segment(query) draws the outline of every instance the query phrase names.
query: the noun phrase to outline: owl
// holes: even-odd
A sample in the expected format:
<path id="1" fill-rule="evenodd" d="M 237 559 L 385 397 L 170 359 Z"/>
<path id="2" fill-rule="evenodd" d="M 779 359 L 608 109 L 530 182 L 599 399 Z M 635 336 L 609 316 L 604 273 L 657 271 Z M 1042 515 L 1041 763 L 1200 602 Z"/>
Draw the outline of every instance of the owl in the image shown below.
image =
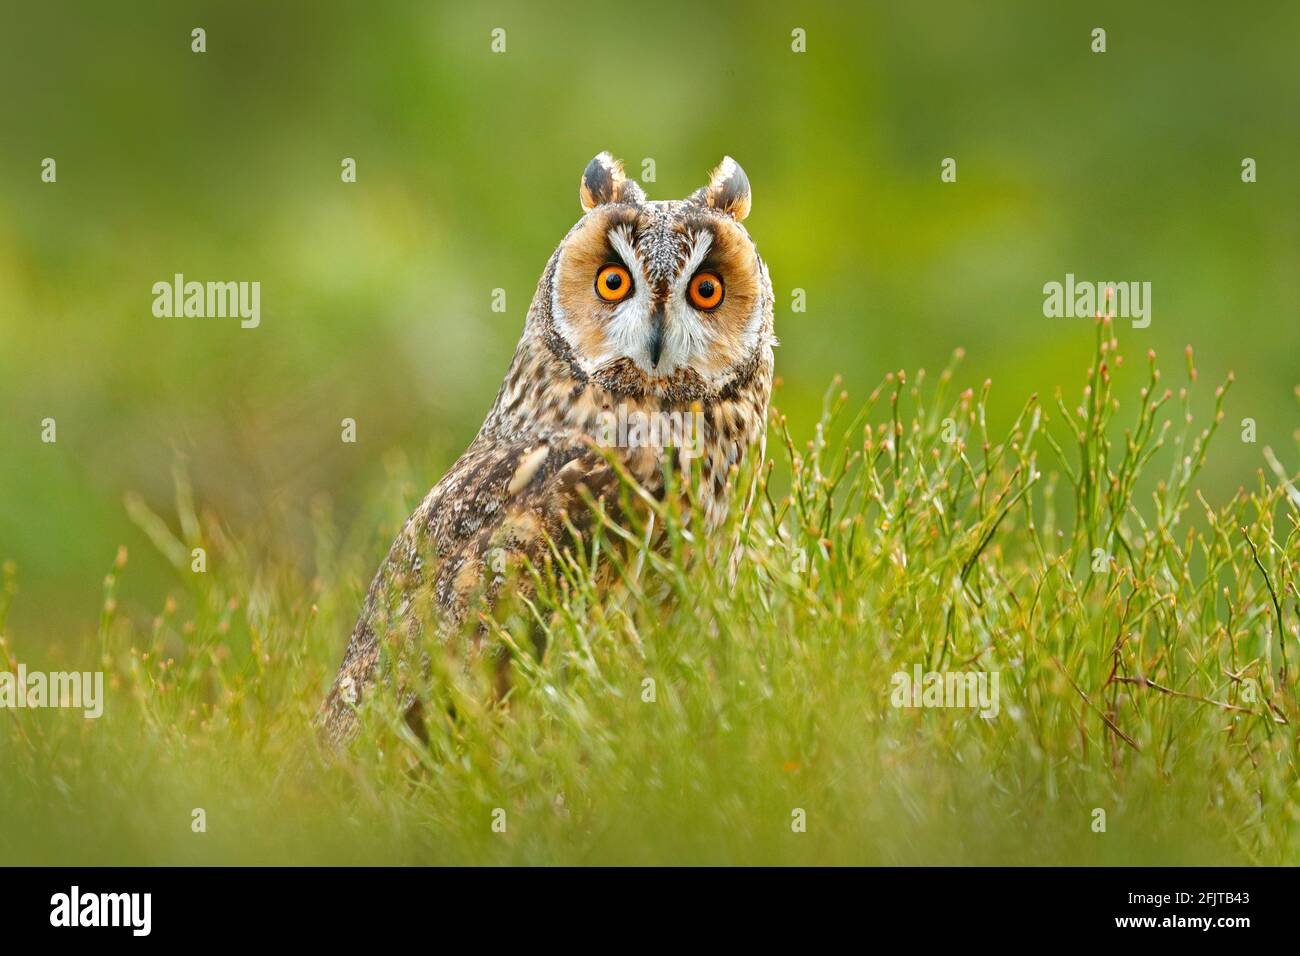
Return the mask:
<path id="1" fill-rule="evenodd" d="M 581 548 L 599 520 L 591 502 L 617 518 L 620 482 L 614 460 L 652 495 L 664 495 L 666 469 L 680 466 L 693 450 L 698 460 L 693 471 L 710 524 L 725 516 L 731 487 L 728 476 L 747 454 L 761 455 L 773 372 L 773 293 L 767 268 L 743 224 L 752 204 L 749 178 L 734 160 L 726 156 L 705 185 L 684 200 L 647 201 L 642 189 L 607 152 L 589 162 L 579 183 L 583 215 L 554 250 L 538 283 L 517 348 L 494 402 L 473 442 L 407 519 L 371 584 L 337 676 L 317 718 L 327 739 L 338 744 L 355 735 L 359 702 L 393 679 L 389 662 L 408 658 L 424 627 L 435 627 L 440 641 L 465 641 L 467 656 L 477 653 L 486 633 L 480 616 L 502 598 L 504 590 L 525 587 L 529 576 L 505 573 L 527 561 L 540 568 L 552 548 Z M 406 702 L 408 720 L 418 734 L 424 729 L 412 694 Z"/>

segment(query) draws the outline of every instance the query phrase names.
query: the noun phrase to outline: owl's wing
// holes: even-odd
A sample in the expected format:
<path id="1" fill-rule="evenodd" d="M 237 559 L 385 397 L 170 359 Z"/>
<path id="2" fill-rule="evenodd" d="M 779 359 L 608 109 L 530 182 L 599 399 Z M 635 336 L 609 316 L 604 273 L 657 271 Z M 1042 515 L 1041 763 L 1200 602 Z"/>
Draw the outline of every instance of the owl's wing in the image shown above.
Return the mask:
<path id="1" fill-rule="evenodd" d="M 620 478 L 601 451 L 565 436 L 509 442 L 475 441 L 408 518 L 372 582 L 336 680 L 318 716 L 328 738 L 338 743 L 351 735 L 356 725 L 355 706 L 374 679 L 383 637 L 395 640 L 398 655 L 418 640 L 426 621 L 448 636 L 459 633 L 469 611 L 481 600 L 493 603 L 506 579 L 504 571 L 525 559 L 540 567 L 551 544 L 563 550 L 576 546 L 570 526 L 585 543 L 599 520 L 586 495 L 617 518 Z M 510 586 L 527 589 L 528 578 L 516 575 Z"/>

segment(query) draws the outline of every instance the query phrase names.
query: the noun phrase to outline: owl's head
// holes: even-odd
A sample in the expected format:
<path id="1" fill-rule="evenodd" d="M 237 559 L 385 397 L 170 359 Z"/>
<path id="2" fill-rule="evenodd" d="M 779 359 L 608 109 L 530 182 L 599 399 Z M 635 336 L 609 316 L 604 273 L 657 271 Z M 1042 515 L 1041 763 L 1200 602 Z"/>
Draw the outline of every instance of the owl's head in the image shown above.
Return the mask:
<path id="1" fill-rule="evenodd" d="M 544 277 L 539 298 L 549 293 L 549 302 L 541 302 L 547 345 L 585 377 L 617 395 L 651 397 L 671 402 L 711 401 L 740 387 L 771 357 L 773 296 L 767 270 L 743 224 L 752 204 L 748 177 L 734 160 L 726 156 L 705 185 L 683 201 L 647 201 L 640 185 L 626 177 L 621 164 L 603 151 L 588 164 L 581 178 L 580 198 L 585 214 L 559 245 Z"/>

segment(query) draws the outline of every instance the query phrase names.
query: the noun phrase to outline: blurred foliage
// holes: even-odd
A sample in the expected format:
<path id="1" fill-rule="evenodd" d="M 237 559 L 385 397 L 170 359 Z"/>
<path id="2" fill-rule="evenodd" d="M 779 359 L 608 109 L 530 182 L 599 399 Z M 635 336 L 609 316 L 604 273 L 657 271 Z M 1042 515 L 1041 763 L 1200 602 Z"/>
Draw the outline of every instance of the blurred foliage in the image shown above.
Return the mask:
<path id="1" fill-rule="evenodd" d="M 937 366 L 960 344 L 979 378 L 991 377 L 990 419 L 1007 425 L 1030 391 L 1045 396 L 1082 373 L 1091 323 L 1042 317 L 1042 284 L 1065 276 L 1152 281 L 1155 321 L 1129 343 L 1170 355 L 1192 342 L 1211 381 L 1238 372 L 1227 420 L 1258 419 L 1259 445 L 1227 441 L 1202 476 L 1212 501 L 1252 482 L 1267 443 L 1295 468 L 1300 209 L 1300 73 L 1294 69 L 1295 4 L 889 4 L 533 4 L 145 2 L 123 5 L 0 0 L 0 452 L 0 555 L 19 567 L 10 631 L 74 652 L 98 620 L 101 578 L 122 543 L 136 556 L 119 598 L 127 608 L 157 607 L 169 569 L 127 516 L 127 494 L 166 513 L 177 460 L 257 563 L 317 574 L 312 516 L 327 512 L 362 553 L 360 578 L 382 551 L 375 503 L 399 448 L 415 474 L 396 512 L 413 503 L 471 437 L 496 391 L 545 258 L 578 214 L 577 177 L 591 155 L 607 147 L 637 171 L 644 156 L 657 161 L 651 198 L 684 196 L 724 153 L 744 164 L 756 193 L 749 227 L 770 265 L 777 292 L 782 406 L 799 434 L 817 417 L 820 393 L 835 372 L 859 395 L 897 367 Z M 150 286 L 181 271 L 190 279 L 259 280 L 262 285 L 262 327 L 243 331 L 232 320 L 154 319 Z M 1241 157 L 1259 161 L 1259 183 L 1240 183 Z M 360 423 L 356 446 L 338 441 L 342 417 Z M 57 418 L 58 444 L 40 444 L 39 421 Z M 1089 30 L 1107 28 L 1109 52 L 1089 52 Z M 940 184 L 939 161 L 958 159 L 958 183 Z M 40 183 L 40 160 L 57 158 L 58 184 Z M 359 182 L 340 183 L 342 157 L 357 158 Z M 507 29 L 507 53 L 489 52 L 492 28 Z M 790 52 L 792 28 L 807 29 L 808 53 Z M 207 53 L 190 52 L 192 27 L 207 29 Z M 794 287 L 807 289 L 808 312 L 789 312 Z M 489 310 L 495 287 L 507 290 L 508 312 Z"/>

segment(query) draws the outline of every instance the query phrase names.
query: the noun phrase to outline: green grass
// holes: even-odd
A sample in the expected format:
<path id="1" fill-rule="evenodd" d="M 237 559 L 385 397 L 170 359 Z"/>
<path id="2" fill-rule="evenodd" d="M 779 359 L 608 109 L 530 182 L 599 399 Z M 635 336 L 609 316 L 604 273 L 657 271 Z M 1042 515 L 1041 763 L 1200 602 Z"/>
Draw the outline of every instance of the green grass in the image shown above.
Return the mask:
<path id="1" fill-rule="evenodd" d="M 116 596 L 131 567 L 123 551 L 105 580 L 105 607 L 83 665 L 99 659 L 112 693 L 97 722 L 60 711 L 0 712 L 0 859 L 8 863 L 736 863 L 1277 864 L 1300 862 L 1300 776 L 1297 771 L 1300 496 L 1270 452 L 1255 484 L 1227 501 L 1206 502 L 1195 485 L 1211 441 L 1237 440 L 1224 421 L 1225 383 L 1205 424 L 1193 416 L 1198 387 L 1190 355 L 1168 391 L 1151 356 L 1144 384 L 1121 397 L 1111 390 L 1121 364 L 1109 322 L 1097 323 L 1097 349 L 1079 402 L 1028 400 L 1007 437 L 986 434 L 988 384 L 960 392 L 957 362 L 938 376 L 892 374 L 860 409 L 834 387 L 813 436 L 792 437 L 775 411 L 763 470 L 734 475 L 739 500 L 723 530 L 706 537 L 689 494 L 651 506 L 663 549 L 641 548 L 647 529 L 607 527 L 583 554 L 537 571 L 537 599 L 497 629 L 501 646 L 513 646 L 513 692 L 494 703 L 487 670 L 430 647 L 428 745 L 413 737 L 386 696 L 367 706 L 363 737 L 343 756 L 322 754 L 308 728 L 380 555 L 425 485 L 397 462 L 351 536 L 340 536 L 324 505 L 315 506 L 318 546 L 312 559 L 264 561 L 194 502 L 179 468 L 176 518 L 165 520 L 131 499 L 131 514 L 177 568 L 177 589 L 155 616 L 123 610 Z M 891 707 L 891 675 L 913 667 L 999 672 L 1001 712 L 989 721 L 965 710 Z M 542 627 L 550 644 L 541 660 L 518 650 L 528 626 Z M 39 667 L 21 636 L 7 633 L 1 655 Z M 610 594 L 591 583 L 604 564 L 622 581 Z M 208 549 L 208 573 L 190 572 L 190 548 Z M 191 832 L 191 809 L 206 810 L 207 832 Z M 794 809 L 806 811 L 806 832 L 792 831 Z M 10 565 L 0 623 L 16 585 Z M 1095 808 L 1105 810 L 1106 832 L 1094 832 Z M 492 830 L 496 809 L 505 810 L 506 832 Z"/>

